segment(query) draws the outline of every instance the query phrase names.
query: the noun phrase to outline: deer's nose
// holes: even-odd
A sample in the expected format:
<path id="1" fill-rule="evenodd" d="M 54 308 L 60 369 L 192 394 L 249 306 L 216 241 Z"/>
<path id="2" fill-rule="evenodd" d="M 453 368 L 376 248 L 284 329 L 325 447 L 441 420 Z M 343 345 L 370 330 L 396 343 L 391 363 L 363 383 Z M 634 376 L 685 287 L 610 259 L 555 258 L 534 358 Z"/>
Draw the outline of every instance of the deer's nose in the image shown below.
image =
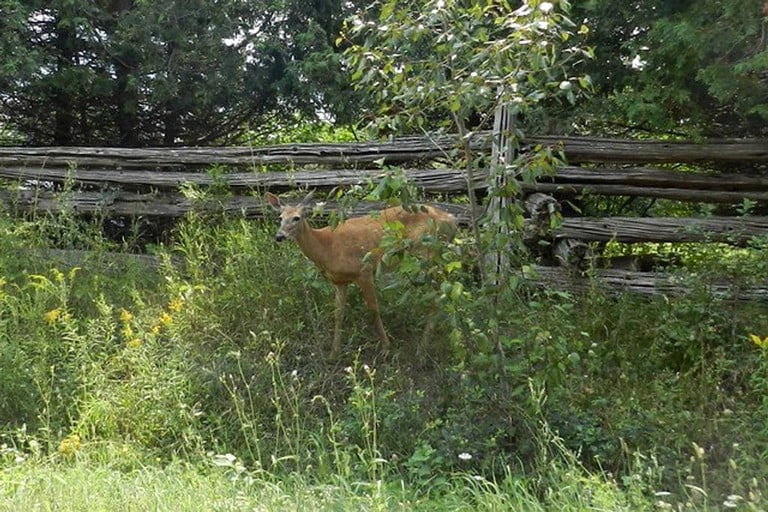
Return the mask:
<path id="1" fill-rule="evenodd" d="M 278 232 L 275 237 L 276 241 L 280 242 L 285 240 L 286 238 L 285 234 L 281 232 Z"/>

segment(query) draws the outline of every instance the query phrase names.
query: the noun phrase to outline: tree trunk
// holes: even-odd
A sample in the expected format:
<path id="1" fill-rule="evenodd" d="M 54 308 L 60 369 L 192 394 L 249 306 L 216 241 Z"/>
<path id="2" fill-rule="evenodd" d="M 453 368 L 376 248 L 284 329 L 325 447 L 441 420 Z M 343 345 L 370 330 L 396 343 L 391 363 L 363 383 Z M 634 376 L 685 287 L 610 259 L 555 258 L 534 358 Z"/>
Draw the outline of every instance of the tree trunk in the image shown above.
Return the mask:
<path id="1" fill-rule="evenodd" d="M 115 88 L 113 96 L 116 107 L 116 123 L 118 130 L 118 137 L 117 145 L 123 147 L 139 147 L 138 121 L 139 97 L 137 86 L 138 81 L 134 79 L 138 70 L 138 58 L 135 47 L 124 42 L 113 52 L 111 61 L 115 69 L 116 78 L 115 83 Z M 117 18 L 135 7 L 133 0 L 112 0 L 107 4 L 107 9 L 111 17 L 112 31 L 116 30 L 118 23 Z"/>
<path id="2" fill-rule="evenodd" d="M 53 92 L 54 128 L 53 140 L 55 145 L 72 145 L 74 141 L 73 128 L 75 122 L 74 103 L 70 87 L 63 83 L 63 77 L 74 65 L 77 44 L 75 31 L 61 18 L 57 18 L 55 25 L 56 34 L 55 45 L 57 56 L 56 84 Z"/>
<path id="3" fill-rule="evenodd" d="M 181 127 L 179 101 L 178 94 L 185 94 L 180 89 L 174 61 L 176 57 L 176 45 L 173 41 L 169 41 L 167 45 L 166 55 L 167 61 L 168 83 L 176 86 L 177 94 L 166 99 L 162 107 L 163 131 L 163 144 L 168 147 L 175 146 L 180 137 Z"/>

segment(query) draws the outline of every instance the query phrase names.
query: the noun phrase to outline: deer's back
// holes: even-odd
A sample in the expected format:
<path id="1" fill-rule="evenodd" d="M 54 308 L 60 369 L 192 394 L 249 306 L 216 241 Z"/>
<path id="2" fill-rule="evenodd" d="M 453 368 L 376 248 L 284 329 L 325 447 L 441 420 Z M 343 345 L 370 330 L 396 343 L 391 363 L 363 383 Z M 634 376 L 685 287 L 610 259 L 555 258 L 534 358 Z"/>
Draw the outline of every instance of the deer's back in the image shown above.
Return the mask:
<path id="1" fill-rule="evenodd" d="M 423 206 L 419 205 L 410 210 L 403 209 L 402 207 L 394 207 L 380 211 L 380 222 L 388 223 L 391 222 L 401 222 L 404 226 L 408 237 L 416 241 L 426 234 L 438 234 L 445 239 L 449 239 L 453 237 L 457 229 L 457 222 L 455 218 L 452 214 L 431 206 Z"/>
<path id="2" fill-rule="evenodd" d="M 457 223 L 454 216 L 432 206 L 417 207 L 411 211 L 398 207 L 392 207 L 370 215 L 348 219 L 334 228 L 327 227 L 320 230 L 318 234 L 331 246 L 332 260 L 325 263 L 322 267 L 330 279 L 335 282 L 347 282 L 355 280 L 360 274 L 371 271 L 380 255 L 376 249 L 380 246 L 386 224 L 399 222 L 404 226 L 407 237 L 413 240 L 419 240 L 426 234 L 436 234 L 445 240 L 452 238 L 456 231 Z M 370 252 L 373 256 L 365 259 Z"/>

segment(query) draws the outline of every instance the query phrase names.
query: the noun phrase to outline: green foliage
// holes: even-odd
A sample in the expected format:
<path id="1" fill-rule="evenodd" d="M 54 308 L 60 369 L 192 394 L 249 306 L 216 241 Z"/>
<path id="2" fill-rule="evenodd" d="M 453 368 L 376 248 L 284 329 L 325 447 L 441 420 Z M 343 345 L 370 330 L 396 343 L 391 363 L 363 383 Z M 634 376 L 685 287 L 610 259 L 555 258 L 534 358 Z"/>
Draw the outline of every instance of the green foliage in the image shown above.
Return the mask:
<path id="1" fill-rule="evenodd" d="M 450 127 L 457 129 L 475 115 L 480 116 L 481 123 L 487 127 L 497 105 L 511 103 L 516 111 L 529 112 L 543 100 L 554 95 L 563 95 L 572 103 L 578 90 L 589 86 L 589 78 L 574 73 L 572 68 L 590 55 L 589 51 L 578 47 L 576 29 L 580 34 L 588 32 L 586 27 L 576 28 L 560 9 L 567 11 L 568 3 L 528 2 L 516 9 L 504 2 L 463 3 L 451 0 L 438 0 L 425 3 L 391 0 L 378 5 L 378 15 L 375 21 L 359 16 L 348 22 L 346 35 L 352 45 L 346 52 L 354 84 L 372 94 L 379 107 L 374 124 L 396 132 Z"/>
<path id="2" fill-rule="evenodd" d="M 342 40 L 351 44 L 345 53 L 355 86 L 371 95 L 378 107 L 372 126 L 380 131 L 400 133 L 413 131 L 430 132 L 448 129 L 456 136 L 456 150 L 445 156 L 453 165 L 463 169 L 470 206 L 478 204 L 474 189 L 475 173 L 488 164 L 472 150 L 470 139 L 474 130 L 488 128 L 491 120 L 505 110 L 509 117 L 536 113 L 545 103 L 564 98 L 571 104 L 590 84 L 590 78 L 577 72 L 582 61 L 591 57 L 591 50 L 580 45 L 580 38 L 590 31 L 586 26 L 577 27 L 567 16 L 571 4 L 566 1 L 556 3 L 532 1 L 515 8 L 506 2 L 465 3 L 451 0 L 434 0 L 426 3 L 392 0 L 376 5 L 375 22 L 362 13 L 349 20 Z M 496 293 L 508 283 L 487 268 L 488 256 L 503 254 L 511 244 L 516 256 L 523 247 L 516 235 L 523 227 L 522 209 L 511 198 L 520 192 L 520 182 L 532 182 L 553 168 L 557 158 L 550 149 L 535 148 L 523 158 L 517 158 L 518 141 L 524 132 L 513 122 L 502 134 L 507 141 L 496 141 L 501 147 L 498 160 L 491 163 L 489 198 L 503 202 L 494 206 L 494 213 L 483 218 L 484 230 L 474 208 L 469 209 L 472 236 L 467 242 L 476 253 L 489 306 L 495 309 Z"/>
<path id="3" fill-rule="evenodd" d="M 325 142 L 339 143 L 355 141 L 357 137 L 354 128 L 321 121 L 313 121 L 297 116 L 294 120 L 295 125 L 290 125 L 286 127 L 284 122 L 273 120 L 266 122 L 250 133 L 244 135 L 245 142 L 254 146 L 278 144 Z"/>
<path id="4" fill-rule="evenodd" d="M 339 54 L 332 44 L 347 5 L 334 1 L 321 3 L 212 1 L 156 3 L 152 2 L 76 2 L 57 0 L 50 2 L 3 0 L 0 42 L 0 82 L 6 98 L 0 110 L 4 125 L 11 128 L 28 143 L 42 145 L 61 144 L 118 145 L 122 146 L 196 144 L 237 140 L 250 129 L 265 134 L 276 118 L 289 125 L 299 113 L 312 120 L 319 110 L 336 119 L 348 119 L 356 101 L 345 89 Z"/>
<path id="5" fill-rule="evenodd" d="M 596 78 L 596 95 L 593 102 L 585 105 L 585 113 L 596 131 L 638 129 L 646 133 L 663 132 L 686 135 L 725 136 L 762 135 L 766 119 L 765 102 L 768 86 L 764 78 L 767 54 L 764 3 L 760 0 L 740 0 L 724 4 L 718 1 L 668 2 L 654 0 L 621 4 L 604 0 L 575 3 L 573 15 L 589 17 L 593 29 L 590 42 L 595 47 L 598 58 L 592 61 L 590 73 Z"/>
<path id="6" fill-rule="evenodd" d="M 293 246 L 273 243 L 272 229 L 241 220 L 195 215 L 181 222 L 173 245 L 160 250 L 160 267 L 150 271 L 140 266 L 114 271 L 105 252 L 83 261 L 74 271 L 61 262 L 24 256 L 31 228 L 5 218 L 0 226 L 6 251 L 0 257 L 0 360 L 5 371 L 0 376 L 0 465 L 8 472 L 96 468 L 145 471 L 167 462 L 185 461 L 226 476 L 248 497 L 266 480 L 284 486 L 296 478 L 310 487 L 330 485 L 347 496 L 384 503 L 467 503 L 523 504 L 532 509 L 650 509 L 655 501 L 702 506 L 700 487 L 712 508 L 736 496 L 758 508 L 766 503 L 758 491 L 765 486 L 765 340 L 768 331 L 764 305 L 717 301 L 690 277 L 690 295 L 675 300 L 607 297 L 597 289 L 579 296 L 520 289 L 493 299 L 501 314 L 493 313 L 462 256 L 446 252 L 433 268 L 404 264 L 404 270 L 386 279 L 380 302 L 393 342 L 392 354 L 380 355 L 359 297 L 352 295 L 341 360 L 328 359 L 332 328 L 332 290 Z M 764 279 L 758 256 L 766 250 L 758 243 L 754 259 L 740 266 L 720 258 L 734 280 Z M 430 340 L 418 341 L 434 300 L 438 306 Z M 389 262 L 399 266 L 399 239 L 393 227 Z M 493 320 L 505 357 L 499 357 L 491 334 Z"/>
<path id="7" fill-rule="evenodd" d="M 749 335 L 749 339 L 755 346 L 751 362 L 753 369 L 748 381 L 750 388 L 759 396 L 763 397 L 755 411 L 755 425 L 763 425 L 759 427 L 761 434 L 766 434 L 766 427 L 762 424 L 760 419 L 766 414 L 768 414 L 768 335 L 764 336 L 753 333 Z M 764 449 L 758 455 L 763 459 L 768 458 L 768 450 Z"/>
<path id="8" fill-rule="evenodd" d="M 585 509 L 610 511 L 623 510 L 647 510 L 649 506 L 628 508 L 633 504 L 615 484 L 590 477 L 577 469 L 572 471 L 553 467 L 552 486 L 544 499 L 538 495 L 526 482 L 511 475 L 498 482 L 466 474 L 451 475 L 441 490 L 413 490 L 396 481 L 381 481 L 366 486 L 364 482 L 342 479 L 329 483 L 318 483 L 300 475 L 287 475 L 280 478 L 260 471 L 249 470 L 232 454 L 223 454 L 188 463 L 176 461 L 161 467 L 147 465 L 132 471 L 122 471 L 106 461 L 86 457 L 68 464 L 47 464 L 43 461 L 33 460 L 13 464 L 0 473 L 0 484 L 4 491 L 0 498 L 0 510 L 27 510 L 39 507 L 72 511 L 107 510 L 118 508 L 125 510 L 170 509 L 181 511 L 261 509 L 272 510 L 380 510 L 427 511 L 438 510 L 474 511 L 523 510 L 536 512 L 554 509 L 577 512 Z"/>

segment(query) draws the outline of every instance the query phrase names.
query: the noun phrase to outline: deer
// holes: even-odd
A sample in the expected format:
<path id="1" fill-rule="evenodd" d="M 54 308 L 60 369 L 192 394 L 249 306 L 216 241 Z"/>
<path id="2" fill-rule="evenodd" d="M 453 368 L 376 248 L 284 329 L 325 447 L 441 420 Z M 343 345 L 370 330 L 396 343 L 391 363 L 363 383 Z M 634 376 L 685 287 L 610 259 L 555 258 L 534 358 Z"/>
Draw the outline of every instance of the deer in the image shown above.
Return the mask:
<path id="1" fill-rule="evenodd" d="M 335 321 L 331 357 L 338 355 L 341 345 L 342 327 L 349 285 L 354 284 L 359 288 L 367 308 L 372 312 L 374 329 L 384 351 L 388 351 L 390 343 L 381 318 L 375 286 L 375 272 L 382 258 L 381 242 L 387 225 L 401 223 L 407 238 L 417 247 L 424 236 L 437 236 L 441 242 L 449 242 L 456 234 L 458 223 L 452 214 L 432 206 L 421 205 L 408 209 L 398 206 L 383 209 L 374 214 L 346 219 L 333 229 L 329 226 L 317 229 L 311 226 L 307 218 L 307 213 L 314 191 L 310 191 L 297 206 L 283 205 L 277 195 L 267 192 L 265 197 L 270 206 L 280 213 L 280 226 L 275 236 L 277 243 L 290 238 L 295 241 L 303 254 L 316 265 L 321 272 L 335 287 Z"/>

